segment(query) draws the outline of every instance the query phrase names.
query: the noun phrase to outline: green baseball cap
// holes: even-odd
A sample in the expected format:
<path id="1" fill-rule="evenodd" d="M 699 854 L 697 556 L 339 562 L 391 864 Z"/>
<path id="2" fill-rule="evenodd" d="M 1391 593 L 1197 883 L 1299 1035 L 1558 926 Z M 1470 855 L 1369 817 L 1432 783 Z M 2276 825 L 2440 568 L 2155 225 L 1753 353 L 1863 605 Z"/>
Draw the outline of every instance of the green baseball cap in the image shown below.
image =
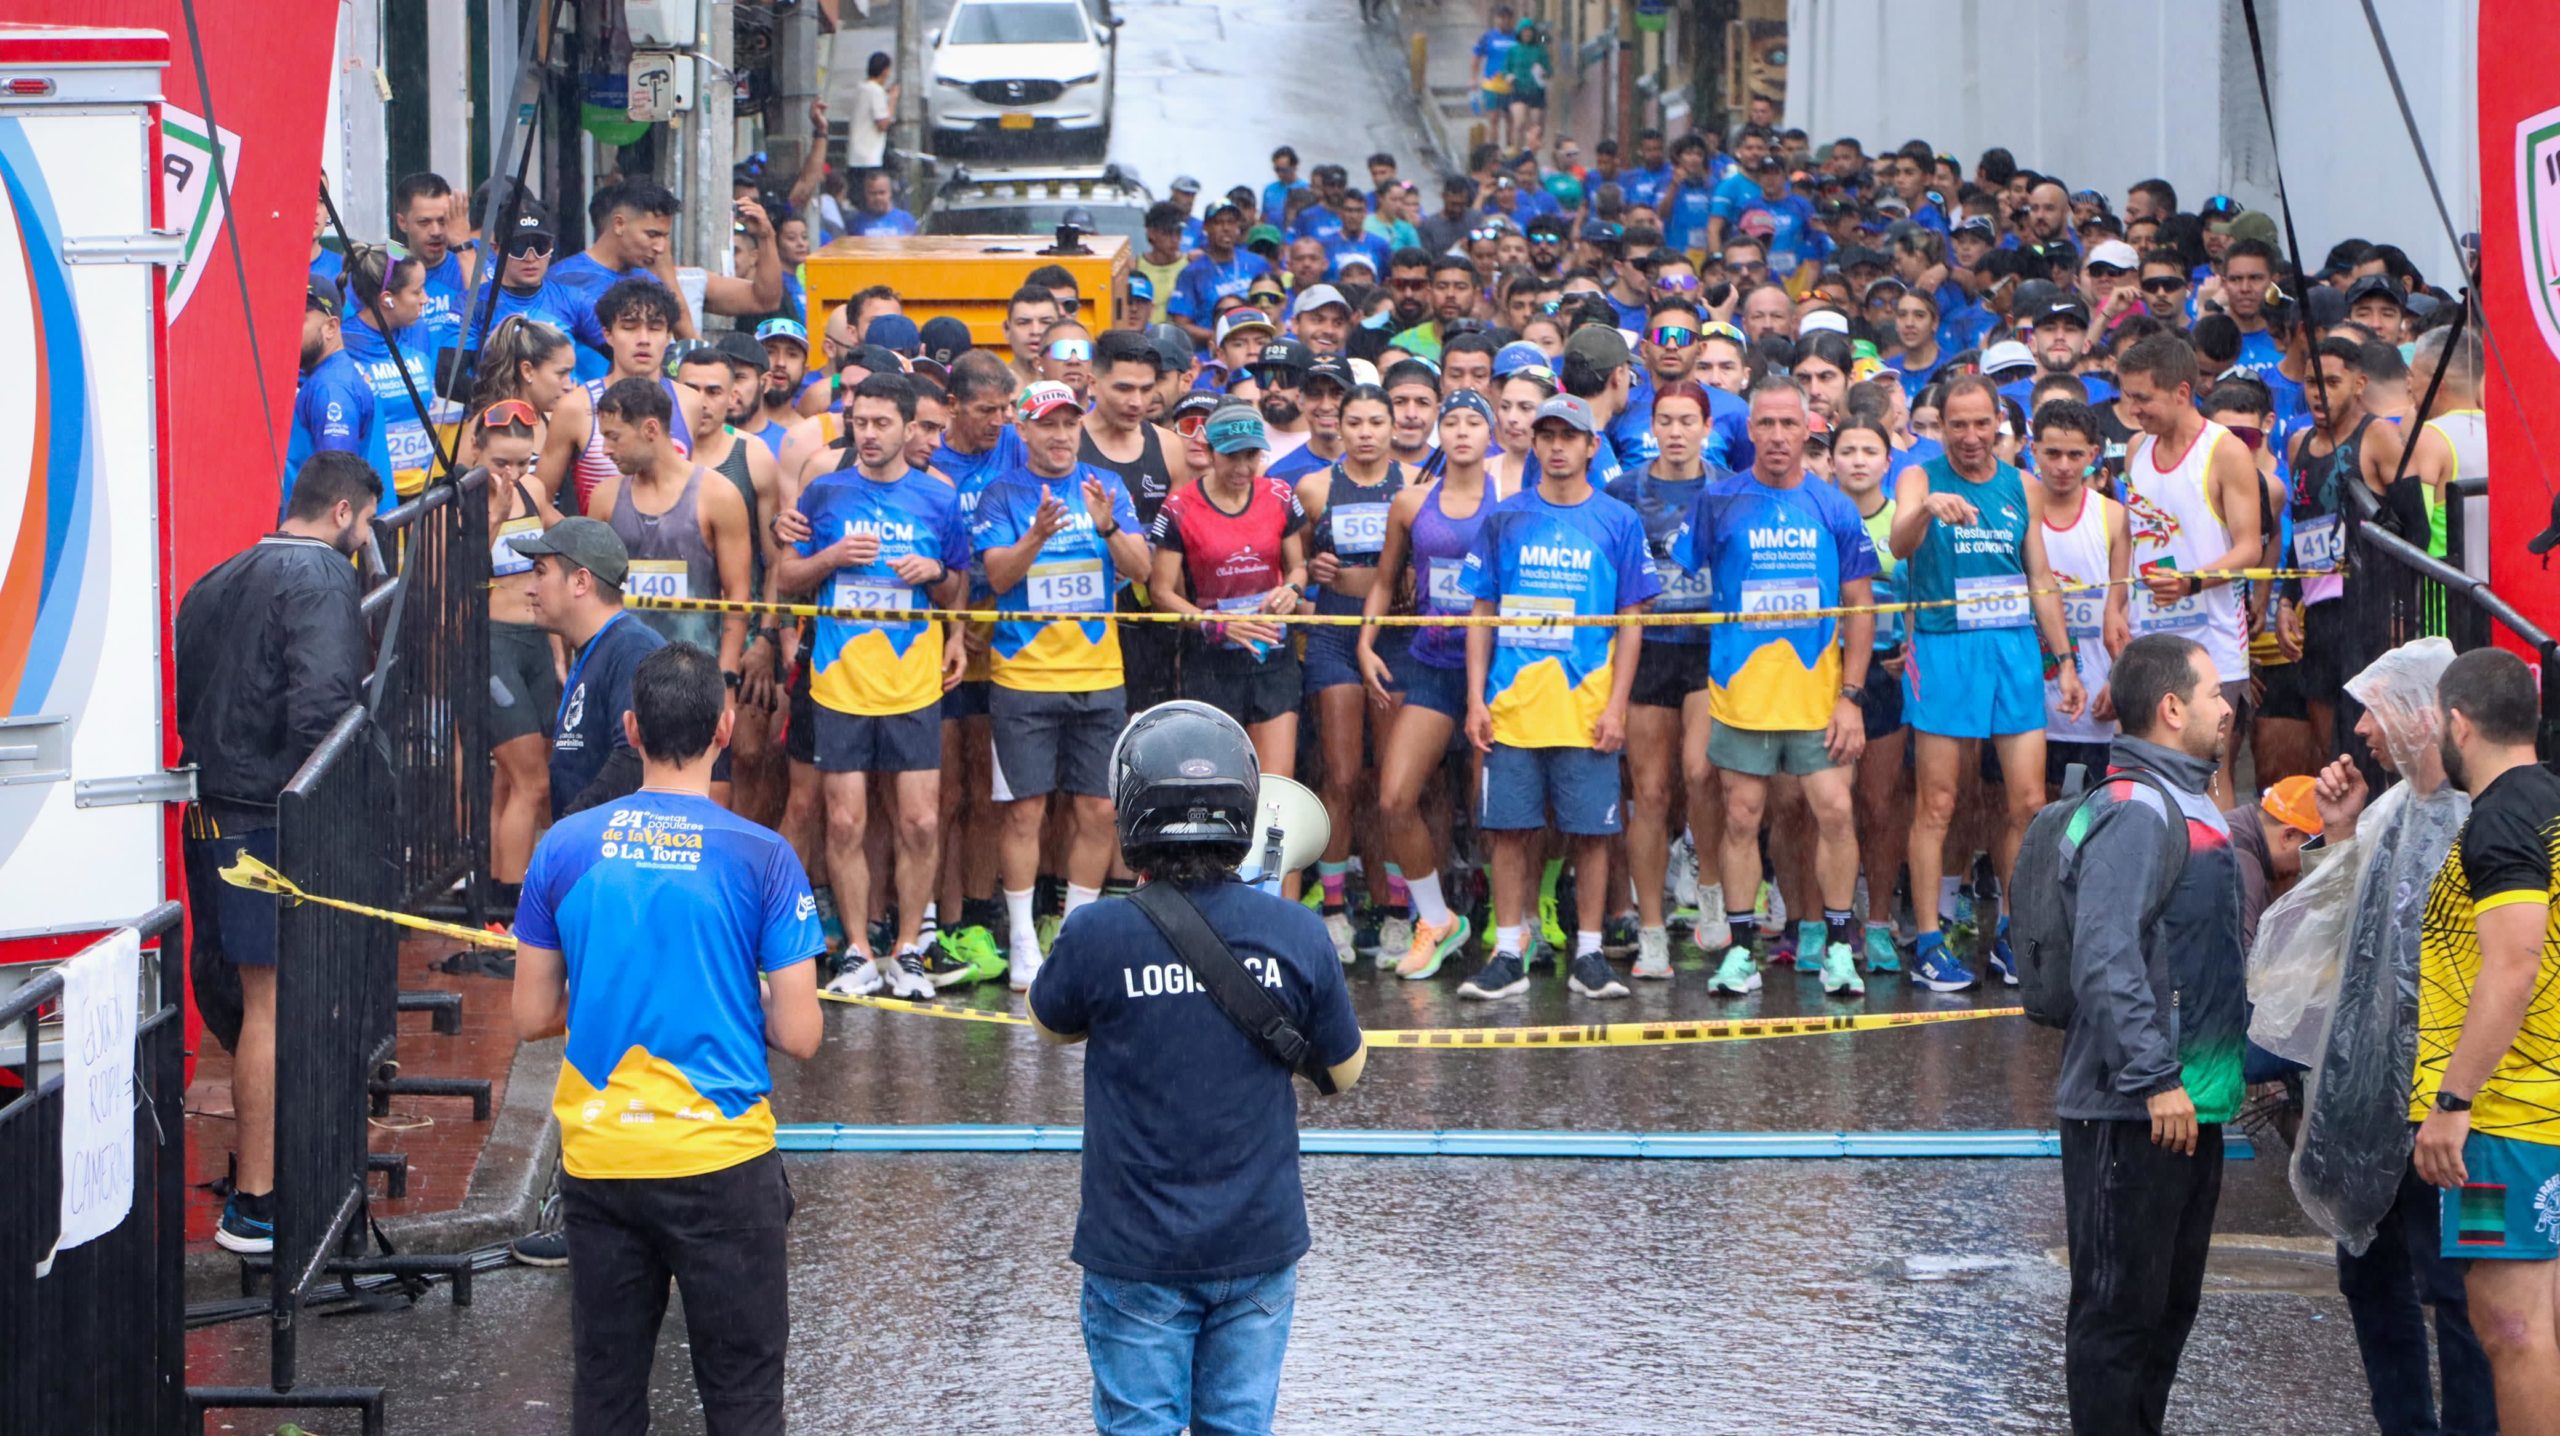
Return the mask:
<path id="1" fill-rule="evenodd" d="M 583 517 L 565 517 L 539 534 L 511 540 L 517 552 L 527 557 L 553 555 L 590 572 L 600 582 L 619 590 L 628 574 L 629 558 L 623 539 L 602 521 Z"/>

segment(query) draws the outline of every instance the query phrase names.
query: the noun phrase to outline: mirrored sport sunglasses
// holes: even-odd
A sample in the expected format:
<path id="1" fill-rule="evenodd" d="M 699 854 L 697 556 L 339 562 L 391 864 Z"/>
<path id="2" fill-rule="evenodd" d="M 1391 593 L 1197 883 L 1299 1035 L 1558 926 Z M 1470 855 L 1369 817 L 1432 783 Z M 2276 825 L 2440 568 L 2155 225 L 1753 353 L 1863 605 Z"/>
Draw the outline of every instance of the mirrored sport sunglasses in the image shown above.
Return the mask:
<path id="1" fill-rule="evenodd" d="M 1483 226 L 1469 231 L 1468 237 L 1471 242 L 1486 242 L 1497 241 L 1507 231 L 1497 226 Z"/>
<path id="2" fill-rule="evenodd" d="M 2188 287 L 2188 280 L 2181 276 L 2166 275 L 2147 278 L 2140 281 L 2140 286 L 2146 293 L 2166 295 Z"/>
<path id="3" fill-rule="evenodd" d="M 1740 346 L 1747 347 L 1747 340 L 1738 327 L 1723 321 L 1708 321 L 1702 328 L 1700 332 L 1701 337 L 1714 337 L 1726 339 Z"/>
<path id="4" fill-rule="evenodd" d="M 1701 288 L 1701 280 L 1694 274 L 1668 274 L 1657 277 L 1653 288 L 1662 293 L 1683 294 L 1694 292 Z"/>
<path id="5" fill-rule="evenodd" d="M 1046 347 L 1047 357 L 1065 362 L 1090 362 L 1092 355 L 1092 344 L 1088 339 L 1070 338 L 1056 341 Z"/>
<path id="6" fill-rule="evenodd" d="M 1186 438 L 1196 436 L 1205 425 L 1208 417 L 1206 413 L 1195 412 L 1183 415 L 1176 420 L 1173 426 L 1177 433 Z"/>
<path id="7" fill-rule="evenodd" d="M 540 416 L 529 402 L 519 399 L 508 399 L 492 404 L 481 413 L 479 421 L 483 428 L 522 425 L 528 427 L 540 427 Z"/>
<path id="8" fill-rule="evenodd" d="M 1697 339 L 1697 331 L 1689 327 L 1676 325 L 1661 325 L 1651 330 L 1649 337 L 1652 343 L 1663 348 L 1672 349 L 1685 348 Z"/>

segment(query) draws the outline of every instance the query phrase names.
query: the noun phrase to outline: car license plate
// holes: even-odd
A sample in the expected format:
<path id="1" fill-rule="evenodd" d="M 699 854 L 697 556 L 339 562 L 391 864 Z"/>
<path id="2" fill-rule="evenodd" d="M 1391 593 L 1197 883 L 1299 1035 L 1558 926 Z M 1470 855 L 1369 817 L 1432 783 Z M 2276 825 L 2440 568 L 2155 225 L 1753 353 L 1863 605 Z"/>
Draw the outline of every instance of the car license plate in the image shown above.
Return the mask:
<path id="1" fill-rule="evenodd" d="M 999 128 L 1007 130 L 1029 130 L 1034 128 L 1034 116 L 1022 113 L 1007 113 L 1000 116 L 998 120 Z"/>

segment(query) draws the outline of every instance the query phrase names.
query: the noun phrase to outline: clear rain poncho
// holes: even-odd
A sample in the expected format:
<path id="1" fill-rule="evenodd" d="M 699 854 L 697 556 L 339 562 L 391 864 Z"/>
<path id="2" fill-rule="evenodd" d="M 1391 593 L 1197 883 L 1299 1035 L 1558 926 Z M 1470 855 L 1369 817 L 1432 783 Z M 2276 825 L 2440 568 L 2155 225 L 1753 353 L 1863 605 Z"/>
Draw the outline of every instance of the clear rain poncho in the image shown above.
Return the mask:
<path id="1" fill-rule="evenodd" d="M 2379 726 L 2391 766 L 2401 779 L 2370 800 L 2351 839 L 2338 844 L 2263 916 L 2248 966 L 2253 1042 L 2307 1067 L 2306 1106 L 2290 1169 L 2293 1188 L 2307 1215 L 2351 1252 L 2362 1254 L 2394 1199 L 2413 1146 L 2407 1108 L 2415 1052 L 2418 935 L 2428 890 L 2469 812 L 2468 796 L 2444 781 L 2438 747 L 2437 680 L 2455 652 L 2444 639 L 2427 637 L 2388 651 L 2345 685 Z"/>

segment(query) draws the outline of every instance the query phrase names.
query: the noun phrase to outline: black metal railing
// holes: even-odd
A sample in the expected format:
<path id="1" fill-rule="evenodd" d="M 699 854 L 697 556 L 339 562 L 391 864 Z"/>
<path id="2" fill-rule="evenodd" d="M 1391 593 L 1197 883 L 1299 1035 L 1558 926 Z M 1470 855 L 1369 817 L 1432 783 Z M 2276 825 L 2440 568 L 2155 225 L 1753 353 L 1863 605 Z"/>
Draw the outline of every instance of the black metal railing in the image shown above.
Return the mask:
<path id="1" fill-rule="evenodd" d="M 2350 647 L 2341 671 L 2354 674 L 2390 647 L 2425 636 L 2444 636 L 2458 652 L 2498 642 L 2524 650 L 2541 669 L 2543 725 L 2538 749 L 2546 762 L 2560 761 L 2560 645 L 2462 565 L 2468 542 L 2480 536 L 2468 534 L 2459 503 L 2448 516 L 2448 557 L 2429 556 L 2422 541 L 2401 536 L 2377 521 L 2374 503 L 2352 488 L 2359 512 L 2350 515 L 2350 577 L 2340 602 L 2348 604 L 2345 638 Z M 2350 730 L 2357 710 L 2347 695 L 2338 696 L 2340 733 Z"/>
<path id="2" fill-rule="evenodd" d="M 144 943 L 135 1061 L 133 1206 L 116 1228 L 67 1252 L 54 1250 L 60 1228 L 64 1086 L 60 1076 L 39 1080 L 39 1019 L 63 994 L 60 972 L 47 972 L 0 1000 L 0 1045 L 20 1081 L 0 1109 L 0 1432 L 171 1432 L 184 1419 L 184 1033 L 179 1003 L 185 972 L 179 905 L 165 902 L 135 921 Z"/>
<path id="3" fill-rule="evenodd" d="M 409 911 L 456 905 L 476 922 L 484 919 L 484 877 L 489 846 L 491 758 L 484 699 L 490 679 L 487 617 L 490 545 L 484 469 L 473 469 L 456 484 L 438 485 L 377 520 L 377 540 L 391 575 L 365 596 L 366 614 L 375 627 L 378 656 L 367 698 L 389 752 L 398 824 L 398 905 Z"/>

